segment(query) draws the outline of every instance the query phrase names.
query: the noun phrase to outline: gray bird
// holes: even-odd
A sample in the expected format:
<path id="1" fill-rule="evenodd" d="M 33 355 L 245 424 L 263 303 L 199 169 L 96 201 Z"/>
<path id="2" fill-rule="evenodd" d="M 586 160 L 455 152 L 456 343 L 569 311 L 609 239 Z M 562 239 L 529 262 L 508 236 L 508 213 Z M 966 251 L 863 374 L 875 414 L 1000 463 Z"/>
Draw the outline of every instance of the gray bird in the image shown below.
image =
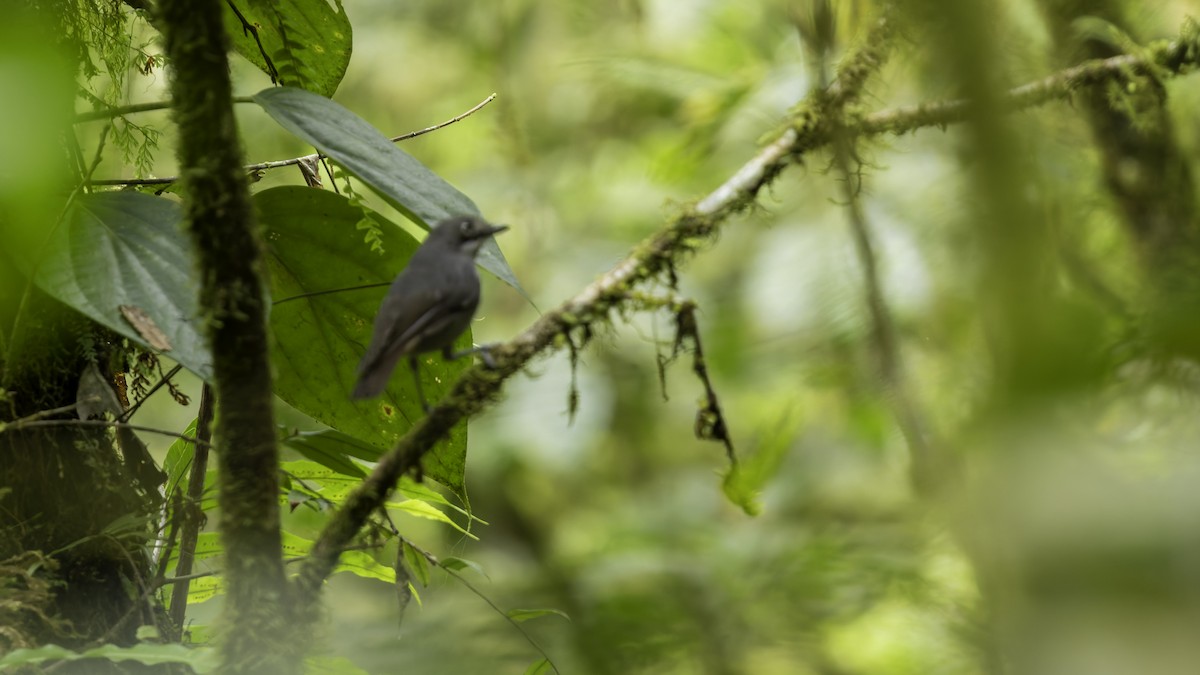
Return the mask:
<path id="1" fill-rule="evenodd" d="M 423 406 L 427 407 L 421 387 L 417 356 L 422 353 L 441 350 L 445 359 L 453 359 L 476 350 L 452 353 L 452 344 L 470 325 L 480 299 L 480 280 L 475 268 L 475 256 L 488 238 L 508 227 L 495 226 L 474 215 L 448 218 L 437 223 L 392 284 L 376 316 L 372 340 L 359 365 L 357 382 L 351 398 L 359 399 L 377 396 L 383 391 L 399 359 L 407 356 L 416 381 L 417 392 Z"/>

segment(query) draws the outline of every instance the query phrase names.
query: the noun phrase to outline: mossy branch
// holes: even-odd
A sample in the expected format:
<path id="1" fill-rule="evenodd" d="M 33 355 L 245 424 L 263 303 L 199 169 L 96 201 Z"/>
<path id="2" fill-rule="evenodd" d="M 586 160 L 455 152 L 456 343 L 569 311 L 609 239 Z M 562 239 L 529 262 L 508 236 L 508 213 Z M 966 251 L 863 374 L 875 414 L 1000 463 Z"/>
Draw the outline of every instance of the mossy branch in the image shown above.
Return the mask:
<path id="1" fill-rule="evenodd" d="M 230 565 L 226 579 L 229 588 L 224 609 L 227 629 L 221 640 L 222 673 L 292 672 L 299 667 L 299 654 L 289 646 L 294 619 L 287 610 L 287 585 L 283 571 L 278 499 L 278 449 L 274 422 L 261 228 L 256 225 L 236 130 L 228 62 L 229 41 L 224 29 L 220 0 L 162 0 L 157 3 L 166 53 L 172 64 L 170 88 L 179 139 L 177 153 L 185 187 L 184 220 L 196 252 L 201 312 L 213 357 L 214 439 L 223 450 L 217 454 L 221 537 Z"/>
<path id="2" fill-rule="evenodd" d="M 1147 56 L 1125 55 L 1093 60 L 1057 72 L 1044 78 L 1010 89 L 1001 101 L 1008 111 L 1017 111 L 1070 97 L 1076 90 L 1126 78 L 1130 73 L 1185 74 L 1200 63 L 1200 40 L 1182 38 L 1178 40 L 1154 43 L 1145 50 Z M 969 113 L 971 102 L 963 98 L 895 108 L 867 115 L 858 123 L 849 125 L 849 130 L 857 135 L 902 134 L 931 126 L 942 127 L 964 121 Z M 808 140 L 813 148 L 829 141 L 826 136 Z"/>
<path id="3" fill-rule="evenodd" d="M 826 89 L 812 94 L 796 108 L 787 126 L 719 187 L 697 202 L 680 210 L 662 230 L 642 242 L 620 263 L 509 342 L 493 347 L 494 369 L 476 365 L 460 378 L 448 396 L 416 423 L 345 502 L 318 539 L 297 580 L 300 603 L 315 603 L 317 590 L 333 570 L 341 550 L 349 544 L 370 515 L 384 502 L 400 476 L 419 469 L 421 458 L 457 424 L 482 410 L 498 397 L 504 382 L 546 351 L 568 348 L 570 335 L 607 319 L 610 312 L 629 300 L 634 287 L 674 277 L 675 268 L 697 249 L 711 242 L 728 219 L 752 207 L 760 190 L 806 153 L 831 143 L 838 125 L 820 112 L 831 103 L 844 104 L 856 96 L 869 75 L 881 65 L 886 52 L 880 50 L 892 30 L 885 16 L 839 67 L 839 78 Z M 1177 74 L 1200 62 L 1200 51 L 1192 41 L 1178 41 L 1149 48 L 1154 64 L 1128 56 L 1089 62 L 1009 91 L 1005 100 L 1013 111 L 1067 96 L 1077 88 L 1105 82 L 1137 68 L 1159 66 Z M 970 104 L 965 101 L 948 101 L 870 114 L 842 128 L 851 135 L 902 133 L 929 126 L 943 126 L 963 120 Z"/>
<path id="4" fill-rule="evenodd" d="M 386 498 L 401 475 L 419 469 L 421 458 L 459 422 L 476 414 L 497 398 L 505 381 L 522 370 L 537 355 L 565 347 L 571 334 L 607 320 L 610 312 L 624 306 L 638 285 L 674 278 L 675 270 L 690 254 L 714 239 L 724 221 L 752 206 L 757 193 L 797 157 L 796 132 L 789 128 L 708 196 L 677 214 L 669 225 L 637 246 L 623 261 L 553 311 L 548 312 L 515 339 L 490 349 L 494 367 L 474 366 L 457 381 L 452 391 L 407 433 L 392 450 L 384 455 L 369 476 L 351 493 L 316 542 L 298 578 L 298 601 L 315 602 L 318 588 L 334 569 L 341 550 L 352 542 L 359 529 Z M 856 82 L 831 85 L 852 96 L 867 78 L 862 68 L 855 68 Z M 875 54 L 879 45 L 868 38 L 844 63 L 858 64 L 866 51 Z M 811 95 L 810 101 L 825 100 L 829 90 Z"/>

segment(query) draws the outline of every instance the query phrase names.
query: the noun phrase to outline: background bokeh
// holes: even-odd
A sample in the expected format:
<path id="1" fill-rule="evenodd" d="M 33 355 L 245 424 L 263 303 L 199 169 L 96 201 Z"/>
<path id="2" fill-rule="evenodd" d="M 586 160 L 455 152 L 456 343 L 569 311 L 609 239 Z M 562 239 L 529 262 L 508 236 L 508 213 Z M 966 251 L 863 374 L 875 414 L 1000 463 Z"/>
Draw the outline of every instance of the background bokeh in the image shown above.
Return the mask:
<path id="1" fill-rule="evenodd" d="M 896 324 L 909 388 L 928 426 L 965 463 L 964 483 L 933 499 L 913 493 L 908 453 L 880 387 L 859 266 L 831 157 L 819 151 L 789 171 L 681 270 L 681 293 L 698 301 L 704 350 L 739 453 L 763 459 L 762 514 L 750 517 L 722 495 L 723 448 L 692 436 L 699 385 L 686 358 L 667 368 L 664 399 L 655 356 L 669 352 L 673 326 L 667 314 L 620 317 L 583 352 L 574 374 L 564 352 L 541 361 L 507 385 L 505 399 L 471 424 L 468 483 L 478 542 L 416 518 L 398 521 L 406 536 L 432 552 L 475 560 L 487 574 L 465 573 L 471 584 L 500 608 L 555 608 L 567 613 L 521 624 L 565 673 L 796 673 L 933 674 L 998 672 L 998 652 L 1019 672 L 1075 673 L 1190 672 L 1200 603 L 1194 363 L 1131 358 L 1095 365 L 1017 404 L 999 406 L 979 278 L 982 258 L 970 172 L 981 162 L 961 129 L 950 127 L 870 140 L 860 147 L 864 178 L 861 198 L 880 262 L 881 285 Z M 537 307 L 492 278 L 473 333 L 479 343 L 508 339 L 609 268 L 685 203 L 707 194 L 735 171 L 813 85 L 817 72 L 794 24 L 807 3 L 733 0 L 650 0 L 462 3 L 361 1 L 346 6 L 355 34 L 350 70 L 334 99 L 394 136 L 453 117 L 495 91 L 497 101 L 458 124 L 404 143 L 403 148 L 471 196 L 491 220 L 512 225 L 499 243 Z M 327 649 L 374 673 L 520 673 L 539 656 L 499 613 L 457 581 L 437 572 L 401 622 L 391 587 L 342 574 L 329 584 Z M 1078 109 L 1058 102 L 1011 117 L 1024 200 L 1053 232 L 1046 259 L 1069 249 L 1104 286 L 1137 303 L 1136 256 L 1105 195 L 1090 136 Z M 936 51 L 919 31 L 906 36 L 863 100 L 870 110 L 956 95 Z M 1035 5 L 1014 0 L 995 4 L 993 63 L 1013 85 L 1043 76 L 1058 63 Z M 1062 324 L 1056 338 L 1085 352 L 1138 351 L 1088 288 L 1058 263 L 1029 260 L 1029 275 L 1050 264 L 1055 287 L 1084 318 Z M 311 152 L 251 105 L 239 110 L 248 161 L 281 159 Z M 1197 89 L 1186 76 L 1166 84 L 1179 140 L 1195 158 Z M 1143 39 L 1175 35 L 1193 4 L 1161 1 L 1134 11 Z M 866 28 L 875 3 L 836 2 L 837 57 Z M 141 415 L 180 430 L 196 414 L 161 397 Z M 270 85 L 260 72 L 240 62 L 234 90 L 245 95 Z M 162 99 L 165 76 L 132 83 L 134 101 Z M 288 170 L 268 172 L 260 186 L 301 182 Z M 582 395 L 574 421 L 566 411 L 573 376 Z M 162 152 L 152 171 L 173 174 L 171 153 Z M 292 528 L 318 527 L 312 514 L 299 513 Z M 197 619 L 212 615 L 215 602 L 196 607 Z M 99 173 L 131 170 L 106 162 Z"/>

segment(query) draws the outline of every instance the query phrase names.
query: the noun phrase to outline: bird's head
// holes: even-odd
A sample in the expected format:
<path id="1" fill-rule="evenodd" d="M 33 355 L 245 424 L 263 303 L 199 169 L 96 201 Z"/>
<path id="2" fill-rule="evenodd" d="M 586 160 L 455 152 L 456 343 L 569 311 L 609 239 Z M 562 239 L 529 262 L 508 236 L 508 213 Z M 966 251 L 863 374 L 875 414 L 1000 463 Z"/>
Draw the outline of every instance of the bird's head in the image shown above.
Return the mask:
<path id="1" fill-rule="evenodd" d="M 437 223 L 429 235 L 430 239 L 438 242 L 442 245 L 459 251 L 473 257 L 477 254 L 479 249 L 488 238 L 500 232 L 507 230 L 507 226 L 501 225 L 492 225 L 480 217 L 472 216 L 459 216 L 446 219 Z"/>

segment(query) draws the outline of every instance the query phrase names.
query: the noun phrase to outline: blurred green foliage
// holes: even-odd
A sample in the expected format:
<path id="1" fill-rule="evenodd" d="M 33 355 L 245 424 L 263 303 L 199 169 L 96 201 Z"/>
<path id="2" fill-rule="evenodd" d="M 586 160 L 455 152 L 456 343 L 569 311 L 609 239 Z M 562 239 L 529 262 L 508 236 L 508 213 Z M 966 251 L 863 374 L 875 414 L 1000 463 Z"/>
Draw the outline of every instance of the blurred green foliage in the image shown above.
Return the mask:
<path id="1" fill-rule="evenodd" d="M 1109 198 L 1084 113 L 1059 103 L 1001 118 L 1000 148 L 979 144 L 963 126 L 864 142 L 862 203 L 880 262 L 881 285 L 897 329 L 907 385 L 929 429 L 966 468 L 943 495 L 919 499 L 909 486 L 907 450 L 878 377 L 869 316 L 836 176 L 822 152 L 785 176 L 682 273 L 683 290 L 699 301 L 707 358 L 743 457 L 744 489 L 761 486 L 761 516 L 749 519 L 719 493 L 720 447 L 689 438 L 699 387 L 683 364 L 668 371 L 669 402 L 659 396 L 653 361 L 671 337 L 669 317 L 635 317 L 583 353 L 580 415 L 567 424 L 568 366 L 559 356 L 508 387 L 509 399 L 472 425 L 468 486 L 474 509 L 490 522 L 477 544 L 457 540 L 455 552 L 480 561 L 502 606 L 559 606 L 573 619 L 530 626 L 566 673 L 932 673 L 1023 672 L 1184 672 L 1194 653 L 1182 636 L 1197 625 L 1173 607 L 1196 607 L 1184 597 L 1196 575 L 1161 567 L 1190 549 L 1188 505 L 1153 487 L 1182 491 L 1194 400 L 1191 361 L 1153 353 L 1138 335 L 1145 276 L 1138 269 L 1138 249 Z M 499 3 L 462 12 L 434 2 L 353 7 L 358 52 L 337 98 L 383 128 L 402 132 L 454 114 L 495 90 L 499 99 L 471 119 L 404 145 L 474 198 L 488 217 L 514 225 L 504 249 L 536 303 L 552 306 L 601 273 L 683 201 L 708 193 L 754 153 L 757 142 L 813 84 L 813 64 L 794 26 L 806 3 L 760 2 Z M 372 670 L 405 658 L 420 672 L 517 672 L 531 660 L 496 618 L 449 583 L 425 591 L 423 612 L 408 615 L 398 644 L 390 627 L 374 629 Z M 910 14 L 896 57 L 867 85 L 866 110 L 961 95 L 937 2 Z M 1048 36 L 1046 8 L 1011 1 L 990 5 L 975 67 L 999 87 L 1021 84 L 1064 66 Z M 482 341 L 509 337 L 534 318 L 513 293 L 493 283 L 475 333 Z M 1165 84 L 1181 147 L 1194 158 L 1194 89 L 1186 77 Z M 835 3 L 834 62 L 875 15 L 872 3 Z M 1129 32 L 1143 39 L 1176 35 L 1188 7 L 1176 2 L 1139 15 Z M 373 634 L 347 610 L 337 613 L 332 643 Z M 1002 182 L 985 177 L 1003 152 Z M 366 625 L 389 615 L 379 608 L 363 612 Z M 995 258 L 1013 236 L 1012 263 Z M 991 199 L 1002 209 L 980 214 Z"/>
<path id="2" fill-rule="evenodd" d="M 1198 654 L 1197 364 L 1194 184 L 1198 96 L 1193 80 L 1137 71 L 1100 94 L 1001 115 L 999 93 L 1087 57 L 1099 58 L 1181 32 L 1188 2 L 938 2 L 901 2 L 902 31 L 893 54 L 851 114 L 967 95 L 986 103 L 964 124 L 860 141 L 853 151 L 863 185 L 855 196 L 874 245 L 880 290 L 895 331 L 904 388 L 887 388 L 836 163 L 819 151 L 785 174 L 681 271 L 680 291 L 698 302 L 704 351 L 742 460 L 728 475 L 721 448 L 691 436 L 701 388 L 682 359 L 659 384 L 655 359 L 671 349 L 671 316 L 632 315 L 589 345 L 575 373 L 561 354 L 507 384 L 507 399 L 472 423 L 467 467 L 473 539 L 417 513 L 394 512 L 403 536 L 426 550 L 479 564 L 458 572 L 502 609 L 555 608 L 564 612 L 521 624 L 564 673 L 962 674 L 983 673 L 1191 673 Z M 685 203 L 726 181 L 866 29 L 881 7 L 866 0 L 824 3 L 648 0 L 474 3 L 359 1 L 347 8 L 355 53 L 334 98 L 391 136 L 453 117 L 496 91 L 498 100 L 465 120 L 401 146 L 472 199 L 489 219 L 513 227 L 502 243 L 509 263 L 537 307 L 554 307 L 602 273 Z M 397 598 L 384 584 L 395 546 L 359 557 L 373 578 L 336 577 L 330 584 L 327 650 L 371 672 L 519 673 L 541 657 L 470 589 L 438 570 L 397 629 Z M 538 316 L 516 291 L 489 278 L 475 341 L 506 340 Z M 911 482 L 909 444 L 894 420 L 898 395 L 919 413 L 921 427 L 947 460 L 933 489 Z M 249 105 L 239 113 L 249 161 L 280 159 L 311 152 Z M 123 162 L 107 158 L 96 175 L 175 174 L 169 151 L 146 155 L 128 138 Z M 307 493 L 285 526 L 308 538 L 325 520 Z M 240 95 L 264 89 L 268 76 L 245 62 L 234 72 Z M 151 73 L 121 103 L 162 98 L 165 79 Z M 41 120 L 35 99 L 0 111 L 0 121 Z M 259 187 L 301 183 L 292 169 L 269 171 Z M 192 414 L 158 408 L 159 425 L 182 429 Z M 26 175 L 40 187 L 52 182 L 32 157 Z M 368 194 L 369 206 L 400 223 L 404 216 Z M 582 394 L 573 423 L 566 412 L 573 380 Z M 312 421 L 285 407 L 283 421 L 303 428 Z M 20 137 L 0 136 L 20 156 Z"/>

